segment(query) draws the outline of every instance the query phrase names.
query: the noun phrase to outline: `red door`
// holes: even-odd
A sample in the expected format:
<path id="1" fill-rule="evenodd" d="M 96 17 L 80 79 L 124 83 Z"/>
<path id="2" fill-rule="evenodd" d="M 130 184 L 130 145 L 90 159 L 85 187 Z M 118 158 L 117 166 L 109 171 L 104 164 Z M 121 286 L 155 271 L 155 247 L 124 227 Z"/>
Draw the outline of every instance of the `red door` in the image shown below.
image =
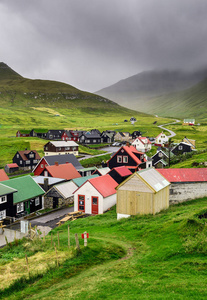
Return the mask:
<path id="1" fill-rule="evenodd" d="M 85 212 L 85 196 L 83 195 L 78 195 L 78 210 L 81 211 Z"/>
<path id="2" fill-rule="evenodd" d="M 92 214 L 98 214 L 98 197 L 96 197 L 92 196 Z"/>

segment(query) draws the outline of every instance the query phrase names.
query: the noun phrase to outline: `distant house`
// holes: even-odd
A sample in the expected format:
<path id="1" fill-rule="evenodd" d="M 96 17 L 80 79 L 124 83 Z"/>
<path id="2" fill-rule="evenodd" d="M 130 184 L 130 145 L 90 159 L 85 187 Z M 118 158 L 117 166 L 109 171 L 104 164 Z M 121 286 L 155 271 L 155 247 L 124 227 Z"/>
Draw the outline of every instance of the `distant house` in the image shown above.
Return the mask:
<path id="1" fill-rule="evenodd" d="M 163 145 L 168 143 L 168 138 L 163 132 L 161 133 L 155 138 L 155 142 L 154 144 L 155 146 L 159 146 L 159 147 L 163 146 Z"/>
<path id="2" fill-rule="evenodd" d="M 112 143 L 114 142 L 114 138 L 115 132 L 113 131 L 103 131 L 101 134 L 101 138 L 103 143 Z"/>
<path id="3" fill-rule="evenodd" d="M 117 219 L 126 218 L 132 215 L 141 214 L 154 214 L 160 211 L 169 207 L 169 189 L 170 183 L 158 172 L 153 168 L 142 170 L 133 174 L 129 177 L 117 187 Z"/>
<path id="4" fill-rule="evenodd" d="M 34 168 L 38 163 L 41 158 L 37 152 L 36 150 L 26 150 L 28 149 L 21 151 L 17 151 L 13 158 L 13 163 L 16 163 L 19 167 L 19 169 L 24 170 L 30 170 Z"/>
<path id="5" fill-rule="evenodd" d="M 32 176 L 33 180 L 46 192 L 53 186 L 57 184 L 62 183 L 66 181 L 65 179 L 52 177 L 40 176 Z"/>
<path id="6" fill-rule="evenodd" d="M 48 143 L 44 145 L 44 152 L 45 156 L 52 155 L 60 155 L 71 154 L 78 155 L 78 149 L 79 145 L 75 142 L 73 141 L 49 141 Z"/>
<path id="7" fill-rule="evenodd" d="M 132 173 L 126 166 L 119 166 L 121 167 L 116 167 L 111 170 L 107 173 L 109 175 L 119 184 L 129 177 L 129 176 L 133 174 Z"/>
<path id="8" fill-rule="evenodd" d="M 146 153 L 147 152 L 151 150 L 151 143 L 147 137 L 140 137 L 142 136 L 138 137 L 132 142 L 132 144 L 138 151 Z"/>
<path id="9" fill-rule="evenodd" d="M 86 168 L 78 169 L 78 171 L 82 177 L 88 176 L 92 175 L 92 174 L 96 169 L 95 165 L 94 167 L 90 167 Z"/>
<path id="10" fill-rule="evenodd" d="M 88 132 L 82 133 L 79 137 L 79 142 L 82 144 L 101 144 L 102 142 L 101 136 L 100 134 L 96 132 L 92 133 L 89 130 Z"/>
<path id="11" fill-rule="evenodd" d="M 182 142 L 184 142 L 190 145 L 193 151 L 196 147 L 196 141 L 191 139 L 189 139 L 186 137 L 184 138 L 183 138 Z"/>
<path id="12" fill-rule="evenodd" d="M 72 180 L 70 179 L 81 177 L 81 176 L 74 166 L 70 163 L 69 163 L 58 165 L 58 163 L 54 164 L 56 165 L 48 166 L 46 166 L 40 175 L 43 176 L 50 177 L 61 178 L 67 180 Z"/>
<path id="13" fill-rule="evenodd" d="M 102 176 L 107 174 L 110 170 L 110 168 L 108 167 L 103 167 L 105 168 L 100 168 L 95 170 L 92 174 L 93 175 L 97 174 L 98 176 Z"/>
<path id="14" fill-rule="evenodd" d="M 133 122 L 137 121 L 135 117 L 131 117 L 130 120 L 131 121 L 135 121 Z"/>
<path id="15" fill-rule="evenodd" d="M 30 131 L 28 130 L 18 130 L 16 133 L 16 137 L 29 137 L 30 135 Z"/>
<path id="16" fill-rule="evenodd" d="M 61 137 L 65 130 L 50 130 L 46 133 L 46 137 L 44 137 L 48 140 L 61 140 Z"/>
<path id="17" fill-rule="evenodd" d="M 62 134 L 61 139 L 61 140 L 66 141 L 71 141 L 78 142 L 79 140 L 79 136 L 78 132 L 75 132 L 71 130 L 67 131 L 67 130 Z"/>
<path id="18" fill-rule="evenodd" d="M 171 183 L 170 190 L 170 199 L 169 197 L 170 204 L 178 203 L 198 198 L 207 197 L 207 168 L 182 168 L 178 169 L 156 169 L 161 174 Z"/>
<path id="19" fill-rule="evenodd" d="M 190 144 L 183 142 L 181 142 L 175 146 L 173 146 L 175 147 L 171 150 L 174 155 L 179 155 L 187 153 L 192 152 L 192 146 Z"/>
<path id="20" fill-rule="evenodd" d="M 43 200 L 42 196 L 44 195 L 44 190 L 34 181 L 32 177 L 28 175 L 29 176 L 25 176 L 11 179 L 3 182 L 4 185 L 8 187 L 13 189 L 15 191 L 13 195 L 13 201 L 12 210 L 10 210 L 10 217 L 14 217 L 17 218 L 34 212 L 43 208 Z"/>
<path id="21" fill-rule="evenodd" d="M 116 141 L 120 141 L 124 142 L 122 141 L 129 142 L 131 139 L 131 134 L 128 132 L 117 132 L 114 137 L 114 140 Z"/>
<path id="22" fill-rule="evenodd" d="M 156 168 L 161 168 L 166 167 L 169 163 L 169 151 L 165 148 L 159 149 L 159 147 L 156 154 L 155 154 L 151 157 L 152 159 L 152 166 Z M 171 150 L 170 154 L 170 158 L 172 158 L 174 155 Z"/>
<path id="23" fill-rule="evenodd" d="M 110 175 L 106 174 L 106 175 L 101 176 L 87 180 L 84 184 L 79 187 L 74 193 L 74 211 L 82 211 L 88 214 L 102 214 L 110 208 L 116 204 L 116 192 L 115 188 L 117 187 L 117 183 Z"/>
<path id="24" fill-rule="evenodd" d="M 143 134 L 139 131 L 135 131 L 131 134 L 132 138 L 132 139 L 136 139 L 138 137 L 142 135 Z"/>
<path id="25" fill-rule="evenodd" d="M 9 180 L 9 178 L 5 171 L 2 169 L 0 169 L 0 182 L 7 180 Z"/>
<path id="26" fill-rule="evenodd" d="M 7 173 L 11 173 L 15 172 L 19 170 L 19 166 L 15 163 L 10 163 L 12 164 L 7 164 L 4 169 L 5 169 L 6 174 Z"/>
<path id="27" fill-rule="evenodd" d="M 108 160 L 107 165 L 110 169 L 121 166 L 127 166 L 132 172 L 137 171 L 138 167 L 141 168 L 147 168 L 151 166 L 152 164 L 152 162 L 147 159 L 145 154 L 136 150 L 136 148 L 132 146 L 123 146 L 111 157 L 112 158 Z"/>
<path id="28" fill-rule="evenodd" d="M 188 125 L 192 126 L 195 125 L 195 119 L 184 119 L 182 126 L 183 125 Z"/>
<path id="29" fill-rule="evenodd" d="M 51 166 L 56 164 L 57 162 L 59 165 L 63 164 L 70 163 L 78 170 L 83 168 L 79 161 L 77 159 L 73 154 L 65 154 L 61 155 L 50 155 L 42 157 L 38 164 L 36 166 L 33 170 L 34 175 L 37 176 L 41 174 L 45 168 L 45 166 Z"/>
<path id="30" fill-rule="evenodd" d="M 36 137 L 44 139 L 46 139 L 47 135 L 47 130 L 39 129 L 32 129 L 30 133 L 30 136 Z"/>

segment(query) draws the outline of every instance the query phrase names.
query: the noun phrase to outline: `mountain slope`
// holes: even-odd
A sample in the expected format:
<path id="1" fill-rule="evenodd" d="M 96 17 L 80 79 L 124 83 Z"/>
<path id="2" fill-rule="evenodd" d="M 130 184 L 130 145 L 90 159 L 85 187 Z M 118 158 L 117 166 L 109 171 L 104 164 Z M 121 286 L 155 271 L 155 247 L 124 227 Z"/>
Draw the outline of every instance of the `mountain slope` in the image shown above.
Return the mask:
<path id="1" fill-rule="evenodd" d="M 184 99 L 180 98 L 180 101 L 185 103 L 182 105 L 177 106 L 177 104 L 182 104 L 178 101 L 176 105 L 170 100 L 165 102 L 166 96 L 170 93 L 177 93 L 185 90 L 199 83 L 199 82 L 207 77 L 207 69 L 203 69 L 195 72 L 171 71 L 150 71 L 144 72 L 120 81 L 117 83 L 109 87 L 96 92 L 98 94 L 113 100 L 114 101 L 129 108 L 133 108 L 146 113 L 155 113 L 159 115 L 165 116 L 178 117 L 186 115 L 186 103 L 188 104 L 187 100 L 190 96 L 184 96 L 185 92 L 180 93 L 178 97 L 184 97 Z M 198 100 L 199 89 L 195 94 L 194 103 L 194 107 L 200 106 L 199 98 Z M 172 95 L 173 99 L 177 96 Z M 172 99 L 170 95 L 168 99 Z M 188 115 L 189 118 L 192 115 Z"/>

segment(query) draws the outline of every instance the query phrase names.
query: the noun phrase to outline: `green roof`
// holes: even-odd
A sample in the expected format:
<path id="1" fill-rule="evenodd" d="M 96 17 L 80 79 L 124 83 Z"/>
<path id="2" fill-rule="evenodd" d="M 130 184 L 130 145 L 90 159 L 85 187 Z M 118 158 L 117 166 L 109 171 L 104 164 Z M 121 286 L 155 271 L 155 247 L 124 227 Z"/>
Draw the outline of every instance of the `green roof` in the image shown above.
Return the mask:
<path id="1" fill-rule="evenodd" d="M 30 175 L 25 176 L 4 181 L 4 185 L 6 185 L 6 186 L 17 190 L 17 193 L 14 194 L 14 196 L 13 200 L 14 204 L 34 198 L 44 194 L 45 193 L 41 187 L 34 181 Z"/>
<path id="2" fill-rule="evenodd" d="M 5 195 L 12 193 L 17 192 L 17 190 L 13 188 L 7 186 L 1 183 L 0 184 L 0 196 Z"/>
<path id="3" fill-rule="evenodd" d="M 97 174 L 94 175 L 86 176 L 78 178 L 73 179 L 72 181 L 79 187 L 83 184 L 88 180 L 92 178 L 99 177 L 99 175 Z"/>

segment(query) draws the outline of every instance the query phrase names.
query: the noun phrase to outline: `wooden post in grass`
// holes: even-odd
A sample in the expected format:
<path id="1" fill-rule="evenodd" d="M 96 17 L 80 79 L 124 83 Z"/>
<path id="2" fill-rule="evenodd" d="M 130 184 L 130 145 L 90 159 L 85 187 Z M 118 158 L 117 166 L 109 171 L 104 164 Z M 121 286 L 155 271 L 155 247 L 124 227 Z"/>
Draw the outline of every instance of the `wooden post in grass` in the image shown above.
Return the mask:
<path id="1" fill-rule="evenodd" d="M 7 246 L 9 245 L 7 237 L 5 235 L 5 239 Z"/>
<path id="2" fill-rule="evenodd" d="M 53 235 L 52 237 L 53 234 L 51 232 L 51 247 L 53 244 Z"/>
<path id="3" fill-rule="evenodd" d="M 75 237 L 76 243 L 76 247 L 79 252 L 80 248 L 78 237 L 78 234 L 76 232 Z"/>
<path id="4" fill-rule="evenodd" d="M 43 233 L 43 241 L 45 245 L 45 230 Z"/>
<path id="5" fill-rule="evenodd" d="M 57 232 L 58 238 L 58 249 L 60 246 L 59 235 L 59 231 Z"/>
<path id="6" fill-rule="evenodd" d="M 27 265 L 28 275 L 29 273 L 29 266 L 27 254 L 25 254 L 26 261 Z"/>
<path id="7" fill-rule="evenodd" d="M 56 256 L 57 266 L 59 266 L 58 259 L 57 251 L 55 243 L 54 242 L 55 253 L 56 251 Z"/>
<path id="8" fill-rule="evenodd" d="M 68 248 L 70 248 L 70 233 L 69 224 L 68 227 Z"/>
<path id="9" fill-rule="evenodd" d="M 84 247 L 88 246 L 87 245 L 87 232 L 85 230 L 84 235 Z"/>

